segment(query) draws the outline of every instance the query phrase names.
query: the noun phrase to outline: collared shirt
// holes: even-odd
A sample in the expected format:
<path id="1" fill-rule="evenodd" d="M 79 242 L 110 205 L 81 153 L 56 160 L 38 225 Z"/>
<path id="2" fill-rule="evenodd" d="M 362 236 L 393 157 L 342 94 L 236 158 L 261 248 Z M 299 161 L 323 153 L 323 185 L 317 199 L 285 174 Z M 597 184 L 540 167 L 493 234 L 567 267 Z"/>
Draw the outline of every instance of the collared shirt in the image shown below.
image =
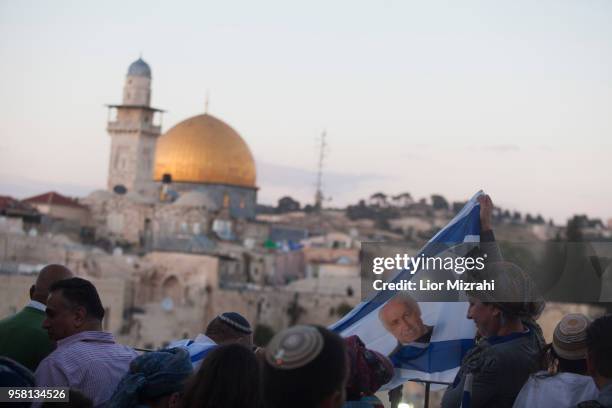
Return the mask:
<path id="1" fill-rule="evenodd" d="M 26 307 L 30 307 L 40 311 L 45 312 L 46 310 L 46 305 L 40 302 L 33 300 L 31 300 Z"/>
<path id="2" fill-rule="evenodd" d="M 130 362 L 138 355 L 133 349 L 116 343 L 112 334 L 100 331 L 85 331 L 57 341 L 57 349 L 41 362 L 35 373 L 36 385 L 40 387 L 46 387 L 63 386 L 78 390 L 93 401 L 95 407 L 101 406 L 110 399 L 122 377 L 128 372 Z"/>
<path id="3" fill-rule="evenodd" d="M 507 335 L 500 336 L 494 335 L 486 337 L 483 340 L 487 341 L 490 345 L 495 345 L 505 343 L 517 339 L 521 337 L 528 336 L 530 335 L 530 330 L 527 326 L 523 332 L 514 332 Z"/>
<path id="4" fill-rule="evenodd" d="M 563 372 L 553 375 L 548 374 L 545 370 L 540 372 L 533 374 L 522 388 L 514 403 L 513 408 L 528 408 L 532 407 L 545 408 L 552 408 L 573 406 L 579 402 L 596 398 L 598 394 L 597 388 L 592 378 L 588 376 L 567 372 Z"/>
<path id="5" fill-rule="evenodd" d="M 185 348 L 189 353 L 192 364 L 195 370 L 199 367 L 204 359 L 218 344 L 204 334 L 199 334 L 194 340 L 188 339 L 173 341 L 167 346 L 168 348 L 179 347 Z"/>

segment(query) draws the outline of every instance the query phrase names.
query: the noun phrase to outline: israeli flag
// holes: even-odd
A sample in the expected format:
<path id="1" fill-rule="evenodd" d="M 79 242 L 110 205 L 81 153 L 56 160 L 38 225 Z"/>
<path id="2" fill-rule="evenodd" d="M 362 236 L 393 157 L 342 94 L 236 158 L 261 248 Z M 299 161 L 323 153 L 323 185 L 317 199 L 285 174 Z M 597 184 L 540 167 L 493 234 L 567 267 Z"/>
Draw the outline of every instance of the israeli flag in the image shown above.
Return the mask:
<path id="1" fill-rule="evenodd" d="M 397 292 L 387 291 L 375 292 L 371 298 L 358 304 L 351 312 L 329 328 L 345 337 L 352 335 L 358 335 L 367 347 L 389 356 L 396 369 L 396 376 L 383 388 L 390 389 L 409 380 L 418 379 L 451 383 L 455 377 L 463 357 L 469 349 L 473 347 L 476 328 L 473 322 L 466 318 L 468 306 L 467 300 L 452 302 L 417 302 L 420 309 L 422 323 L 431 329 L 427 342 L 417 342 L 402 344 L 384 327 L 379 316 L 379 312 Z M 484 193 L 480 191 L 470 199 L 459 213 L 422 248 L 418 256 L 424 255 L 429 257 L 446 256 L 444 248 L 457 247 L 464 243 L 478 243 L 480 239 L 480 207 L 477 198 Z M 391 281 L 409 280 L 426 272 L 421 269 L 412 274 L 409 268 L 398 272 Z M 441 388 L 432 385 L 432 389 Z"/>

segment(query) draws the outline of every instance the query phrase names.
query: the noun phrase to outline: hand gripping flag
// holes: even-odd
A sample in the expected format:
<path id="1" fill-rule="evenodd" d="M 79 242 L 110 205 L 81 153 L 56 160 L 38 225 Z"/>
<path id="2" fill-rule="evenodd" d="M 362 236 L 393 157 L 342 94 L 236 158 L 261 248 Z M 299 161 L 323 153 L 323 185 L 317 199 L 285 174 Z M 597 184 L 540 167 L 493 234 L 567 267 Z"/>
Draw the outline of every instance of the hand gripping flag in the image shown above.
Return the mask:
<path id="1" fill-rule="evenodd" d="M 390 299 L 399 293 L 394 291 L 380 291 L 374 293 L 369 299 L 360 303 L 344 317 L 329 328 L 343 336 L 358 335 L 367 347 L 389 356 L 396 368 L 395 378 L 383 388 L 389 389 L 407 381 L 415 379 L 444 382 L 452 382 L 466 352 L 474 345 L 475 327 L 474 323 L 466 318 L 468 304 L 464 297 L 455 302 L 418 302 L 422 321 L 431 330 L 427 342 L 417 342 L 402 344 L 384 327 L 378 313 Z M 457 247 L 465 243 L 478 243 L 480 239 L 480 207 L 477 198 L 484 193 L 480 191 L 470 199 L 459 213 L 423 247 L 417 256 L 434 257 L 438 256 L 445 257 L 449 247 Z M 390 282 L 413 279 L 421 273 L 427 273 L 421 269 L 412 274 L 410 268 L 399 271 Z"/>

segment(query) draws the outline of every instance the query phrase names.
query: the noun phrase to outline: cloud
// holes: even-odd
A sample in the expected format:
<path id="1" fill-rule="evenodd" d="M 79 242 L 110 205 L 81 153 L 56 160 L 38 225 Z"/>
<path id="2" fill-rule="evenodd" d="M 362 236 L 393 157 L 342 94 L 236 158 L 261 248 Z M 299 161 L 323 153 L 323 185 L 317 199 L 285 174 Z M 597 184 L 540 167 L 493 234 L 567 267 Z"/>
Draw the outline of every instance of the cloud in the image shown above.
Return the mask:
<path id="1" fill-rule="evenodd" d="M 482 150 L 494 152 L 499 153 L 504 153 L 515 152 L 520 151 L 520 150 L 519 146 L 510 144 L 499 144 L 495 145 L 486 145 L 481 147 Z"/>
<path id="2" fill-rule="evenodd" d="M 258 162 L 257 167 L 257 182 L 260 187 L 268 186 L 285 187 L 294 188 L 299 185 L 307 185 L 315 187 L 317 174 L 315 170 L 307 170 L 299 168 L 268 163 Z M 323 184 L 328 188 L 340 192 L 352 190 L 355 185 L 365 183 L 375 179 L 378 180 L 389 178 L 386 176 L 370 173 L 350 174 L 323 170 Z"/>
<path id="3" fill-rule="evenodd" d="M 257 166 L 257 184 L 260 189 L 258 201 L 263 202 L 273 203 L 279 198 L 285 195 L 289 195 L 307 204 L 314 200 L 317 174 L 315 170 L 307 170 L 299 168 L 268 163 L 258 161 Z M 388 180 L 390 177 L 372 173 L 350 174 L 323 170 L 323 193 L 328 199 L 333 197 L 333 202 L 343 202 L 346 195 L 351 195 L 357 190 L 372 182 Z"/>
<path id="4" fill-rule="evenodd" d="M 0 174 L 0 195 L 7 195 L 22 199 L 35 195 L 44 193 L 50 191 L 55 191 L 67 196 L 84 197 L 97 188 L 95 186 L 81 185 L 74 184 L 40 180 L 34 180 L 19 176 L 15 176 L 4 174 Z"/>

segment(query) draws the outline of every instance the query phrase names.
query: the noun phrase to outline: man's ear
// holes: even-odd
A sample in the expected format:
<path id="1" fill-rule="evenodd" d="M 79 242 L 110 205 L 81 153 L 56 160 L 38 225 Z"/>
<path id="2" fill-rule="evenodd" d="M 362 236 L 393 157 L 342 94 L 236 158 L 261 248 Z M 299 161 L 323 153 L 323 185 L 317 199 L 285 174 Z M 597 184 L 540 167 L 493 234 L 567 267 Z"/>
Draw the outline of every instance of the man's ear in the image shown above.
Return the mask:
<path id="1" fill-rule="evenodd" d="M 252 334 L 248 334 L 250 335 L 245 335 L 238 338 L 236 342 L 243 345 L 248 347 L 252 346 L 253 342 L 252 339 Z"/>
<path id="2" fill-rule="evenodd" d="M 33 298 L 35 290 L 35 285 L 32 285 L 29 290 L 29 295 L 31 300 L 33 300 Z"/>
<path id="3" fill-rule="evenodd" d="M 488 306 L 492 308 L 492 315 L 496 317 L 501 315 L 501 309 L 493 305 L 490 305 Z"/>
<path id="4" fill-rule="evenodd" d="M 74 316 L 74 322 L 76 327 L 80 327 L 86 323 L 87 317 L 87 313 L 86 309 L 82 306 L 78 306 L 73 309 Z"/>

